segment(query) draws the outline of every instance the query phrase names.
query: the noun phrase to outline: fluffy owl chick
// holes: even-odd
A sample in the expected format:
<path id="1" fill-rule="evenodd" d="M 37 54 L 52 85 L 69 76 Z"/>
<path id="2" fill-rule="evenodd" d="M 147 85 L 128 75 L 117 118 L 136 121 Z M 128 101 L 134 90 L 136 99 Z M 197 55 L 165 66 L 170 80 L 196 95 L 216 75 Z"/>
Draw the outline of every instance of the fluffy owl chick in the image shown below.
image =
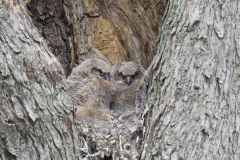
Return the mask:
<path id="1" fill-rule="evenodd" d="M 115 67 L 111 74 L 114 80 L 114 83 L 116 87 L 115 104 L 115 106 L 116 108 L 125 110 L 126 108 L 129 109 L 134 109 L 136 96 L 137 91 L 138 91 L 141 79 L 144 74 L 145 71 L 141 65 L 134 62 L 123 62 L 119 64 L 115 66 Z"/>
<path id="2" fill-rule="evenodd" d="M 108 63 L 99 59 L 93 58 L 85 61 L 81 63 L 81 64 L 74 68 L 71 74 L 67 80 L 67 93 L 70 95 L 72 103 L 73 103 L 77 110 L 76 113 L 78 118 L 93 118 L 98 115 L 98 117 L 108 111 L 111 104 L 111 101 L 113 94 L 112 86 L 110 82 L 110 75 L 111 65 Z"/>

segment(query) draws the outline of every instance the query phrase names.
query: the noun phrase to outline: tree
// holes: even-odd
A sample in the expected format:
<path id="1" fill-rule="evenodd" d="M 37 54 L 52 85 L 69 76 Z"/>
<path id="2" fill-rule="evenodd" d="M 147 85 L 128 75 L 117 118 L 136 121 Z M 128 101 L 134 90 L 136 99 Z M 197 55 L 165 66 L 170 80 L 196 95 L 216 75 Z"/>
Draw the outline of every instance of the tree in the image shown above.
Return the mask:
<path id="1" fill-rule="evenodd" d="M 146 128 L 141 159 L 240 159 L 239 143 L 239 85 L 238 78 L 240 74 L 239 59 L 239 36 L 240 32 L 239 21 L 239 5 L 238 0 L 215 1 L 197 0 L 171 0 L 161 2 L 166 5 L 163 23 L 156 46 L 156 55 L 149 69 L 149 83 L 146 98 L 145 128 Z M 71 54 L 66 60 L 69 64 L 63 67 L 57 60 L 50 50 L 45 41 L 34 26 L 21 0 L 0 0 L 0 114 L 0 159 L 81 159 L 82 147 L 82 137 L 78 134 L 74 116 L 74 108 L 65 91 L 65 78 L 63 68 L 74 64 L 76 56 L 69 46 L 85 40 L 81 26 L 76 26 L 73 31 L 80 34 L 73 43 L 66 41 L 61 51 Z M 79 46 L 75 46 L 78 50 L 85 50 Z M 73 38 L 71 34 L 69 39 Z"/>
<path id="2" fill-rule="evenodd" d="M 0 159 L 18 159 L 22 160 L 39 159 L 80 159 L 80 138 L 76 131 L 74 124 L 73 107 L 64 93 L 65 78 L 62 67 L 47 47 L 46 43 L 41 37 L 33 25 L 24 7 L 15 1 L 6 1 L 0 1 L 0 53 L 0 129 Z"/>
<path id="3" fill-rule="evenodd" d="M 239 39 L 240 30 L 239 25 L 239 0 L 216 1 L 198 0 L 170 0 L 168 3 L 159 39 L 158 38 L 156 55 L 149 70 L 149 86 L 147 94 L 147 104 L 149 108 L 147 119 L 145 121 L 146 126 L 145 143 L 142 155 L 142 159 L 240 159 L 239 140 L 240 133 L 239 130 L 239 89 L 240 85 L 239 78 L 240 74 Z"/>

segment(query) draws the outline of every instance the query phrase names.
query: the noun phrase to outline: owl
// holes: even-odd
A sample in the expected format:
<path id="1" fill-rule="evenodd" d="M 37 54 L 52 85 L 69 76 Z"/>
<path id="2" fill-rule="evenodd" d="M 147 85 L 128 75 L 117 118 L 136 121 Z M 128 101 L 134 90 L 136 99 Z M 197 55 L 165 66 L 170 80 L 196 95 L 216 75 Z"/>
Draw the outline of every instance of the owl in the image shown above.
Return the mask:
<path id="1" fill-rule="evenodd" d="M 134 110 L 135 108 L 135 101 L 140 84 L 142 78 L 145 72 L 144 68 L 141 65 L 134 62 L 122 62 L 115 66 L 111 73 L 111 78 L 113 78 L 113 80 L 115 88 L 115 101 L 114 99 L 115 104 L 114 105 L 116 109 L 124 110 L 129 109 Z"/>
<path id="2" fill-rule="evenodd" d="M 105 112 L 107 113 L 112 104 L 113 90 L 112 84 L 110 81 L 111 64 L 99 59 L 93 58 L 81 62 L 82 63 L 74 68 L 71 74 L 67 79 L 67 92 L 70 97 L 72 102 L 76 109 L 76 115 L 79 119 L 83 118 L 88 118 L 101 117 Z"/>
<path id="3" fill-rule="evenodd" d="M 139 131 L 135 129 L 139 121 L 134 113 L 135 109 L 135 100 L 141 79 L 145 72 L 142 66 L 133 62 L 122 62 L 113 67 L 108 63 L 102 60 L 96 58 L 92 58 L 82 62 L 81 64 L 74 68 L 71 74 L 67 79 L 67 91 L 76 109 L 76 117 L 79 123 L 78 130 L 86 138 L 86 142 L 90 149 L 86 154 L 85 151 L 83 155 L 91 153 L 89 154 L 102 153 L 99 156 L 105 155 L 105 157 L 118 157 L 122 157 L 123 153 L 130 157 L 136 155 L 137 151 L 135 147 L 140 138 L 133 139 L 133 134 L 137 134 Z M 105 137 L 111 137 L 111 140 L 106 139 Z M 130 144 L 131 140 L 134 144 Z M 119 145 L 121 149 L 119 151 Z M 134 159 L 133 157 L 128 159 Z"/>

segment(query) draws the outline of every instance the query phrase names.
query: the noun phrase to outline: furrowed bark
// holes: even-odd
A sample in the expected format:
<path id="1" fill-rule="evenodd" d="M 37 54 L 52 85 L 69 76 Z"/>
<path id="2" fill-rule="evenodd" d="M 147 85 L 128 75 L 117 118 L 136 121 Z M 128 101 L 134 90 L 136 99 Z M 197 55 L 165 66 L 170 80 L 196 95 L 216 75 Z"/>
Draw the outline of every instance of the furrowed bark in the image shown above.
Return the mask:
<path id="1" fill-rule="evenodd" d="M 150 79 L 147 99 L 147 103 L 150 108 L 145 122 L 146 128 L 145 144 L 142 155 L 142 159 L 240 159 L 239 140 L 240 133 L 239 130 L 240 114 L 239 109 L 240 101 L 239 92 L 240 83 L 239 78 L 240 74 L 239 39 L 240 31 L 239 10 L 240 4 L 238 0 L 215 1 L 199 0 L 170 0 L 166 9 L 166 13 L 157 46 L 157 52 L 150 68 Z"/>
<path id="2" fill-rule="evenodd" d="M 43 39 L 39 34 L 23 6 L 22 1 L 1 0 L 0 3 L 0 86 L 0 147 L 0 159 L 17 159 L 21 160 L 44 159 L 80 159 L 80 148 L 79 144 L 80 140 L 76 131 L 74 124 L 73 108 L 64 92 L 65 79 L 62 67 L 50 51 Z"/>
<path id="3" fill-rule="evenodd" d="M 146 131 L 141 159 L 240 159 L 239 140 L 239 91 L 240 85 L 239 46 L 240 29 L 239 12 L 239 0 L 214 1 L 200 0 L 169 0 L 156 3 L 168 4 L 165 8 L 164 21 L 157 44 L 156 55 L 149 69 L 149 75 L 150 79 L 148 88 L 146 105 L 149 109 L 144 116 Z M 80 159 L 82 151 L 81 138 L 76 129 L 74 118 L 74 108 L 65 91 L 65 78 L 63 69 L 70 71 L 74 65 L 91 56 L 87 55 L 82 58 L 78 59 L 92 48 L 97 47 L 94 36 L 89 34 L 96 23 L 90 23 L 100 18 L 103 26 L 112 23 L 109 28 L 119 32 L 124 23 L 118 23 L 117 19 L 113 19 L 114 15 L 105 13 L 106 6 L 100 5 L 101 14 L 92 13 L 91 9 L 87 5 L 89 1 L 84 1 L 84 7 L 82 1 L 64 1 L 60 12 L 64 11 L 66 22 L 60 18 L 62 25 L 66 25 L 64 30 L 71 30 L 64 33 L 63 39 L 70 38 L 62 44 L 60 59 L 64 58 L 63 51 L 68 56 L 66 60 L 67 64 L 60 64 L 39 33 L 39 29 L 35 28 L 31 18 L 23 6 L 22 1 L 0 0 L 0 138 L 0 159 Z M 148 36 L 141 40 L 141 49 L 134 45 L 141 37 L 134 40 L 134 36 L 124 37 L 130 31 L 126 30 L 121 38 L 133 42 L 122 46 L 134 47 L 125 49 L 133 54 L 123 60 L 151 61 L 153 53 L 148 57 L 146 53 L 142 57 L 144 50 L 144 44 L 148 41 Z M 137 30 L 142 35 L 146 34 L 147 26 L 152 26 L 154 31 L 158 22 L 156 18 L 158 10 L 145 10 L 143 14 L 155 15 L 153 24 L 149 25 L 146 20 L 146 26 Z M 116 12 L 128 24 L 123 12 L 112 3 L 111 13 Z M 153 51 L 152 45 L 145 45 L 148 54 Z M 140 2 L 137 7 L 131 6 L 141 10 L 144 3 Z M 142 14 L 133 11 L 133 18 Z M 129 24 L 134 28 L 138 23 Z M 141 56 L 138 55 L 137 50 L 141 51 Z M 141 22 L 141 18 L 137 18 L 137 22 Z M 155 6 L 155 0 L 151 5 Z M 55 45 L 54 40 L 50 43 Z M 148 67 L 148 62 L 144 65 Z M 96 46 L 92 45 L 93 41 Z M 107 23 L 101 19 L 105 19 Z"/>

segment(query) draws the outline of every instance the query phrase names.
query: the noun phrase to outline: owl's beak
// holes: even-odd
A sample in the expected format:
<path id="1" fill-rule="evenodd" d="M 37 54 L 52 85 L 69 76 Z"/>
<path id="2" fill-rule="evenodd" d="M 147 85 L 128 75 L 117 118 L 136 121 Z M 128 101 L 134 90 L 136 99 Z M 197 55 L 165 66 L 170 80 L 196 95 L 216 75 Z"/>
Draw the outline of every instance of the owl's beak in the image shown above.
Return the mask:
<path id="1" fill-rule="evenodd" d="M 131 76 L 126 76 L 124 82 L 129 86 L 133 81 Z"/>

